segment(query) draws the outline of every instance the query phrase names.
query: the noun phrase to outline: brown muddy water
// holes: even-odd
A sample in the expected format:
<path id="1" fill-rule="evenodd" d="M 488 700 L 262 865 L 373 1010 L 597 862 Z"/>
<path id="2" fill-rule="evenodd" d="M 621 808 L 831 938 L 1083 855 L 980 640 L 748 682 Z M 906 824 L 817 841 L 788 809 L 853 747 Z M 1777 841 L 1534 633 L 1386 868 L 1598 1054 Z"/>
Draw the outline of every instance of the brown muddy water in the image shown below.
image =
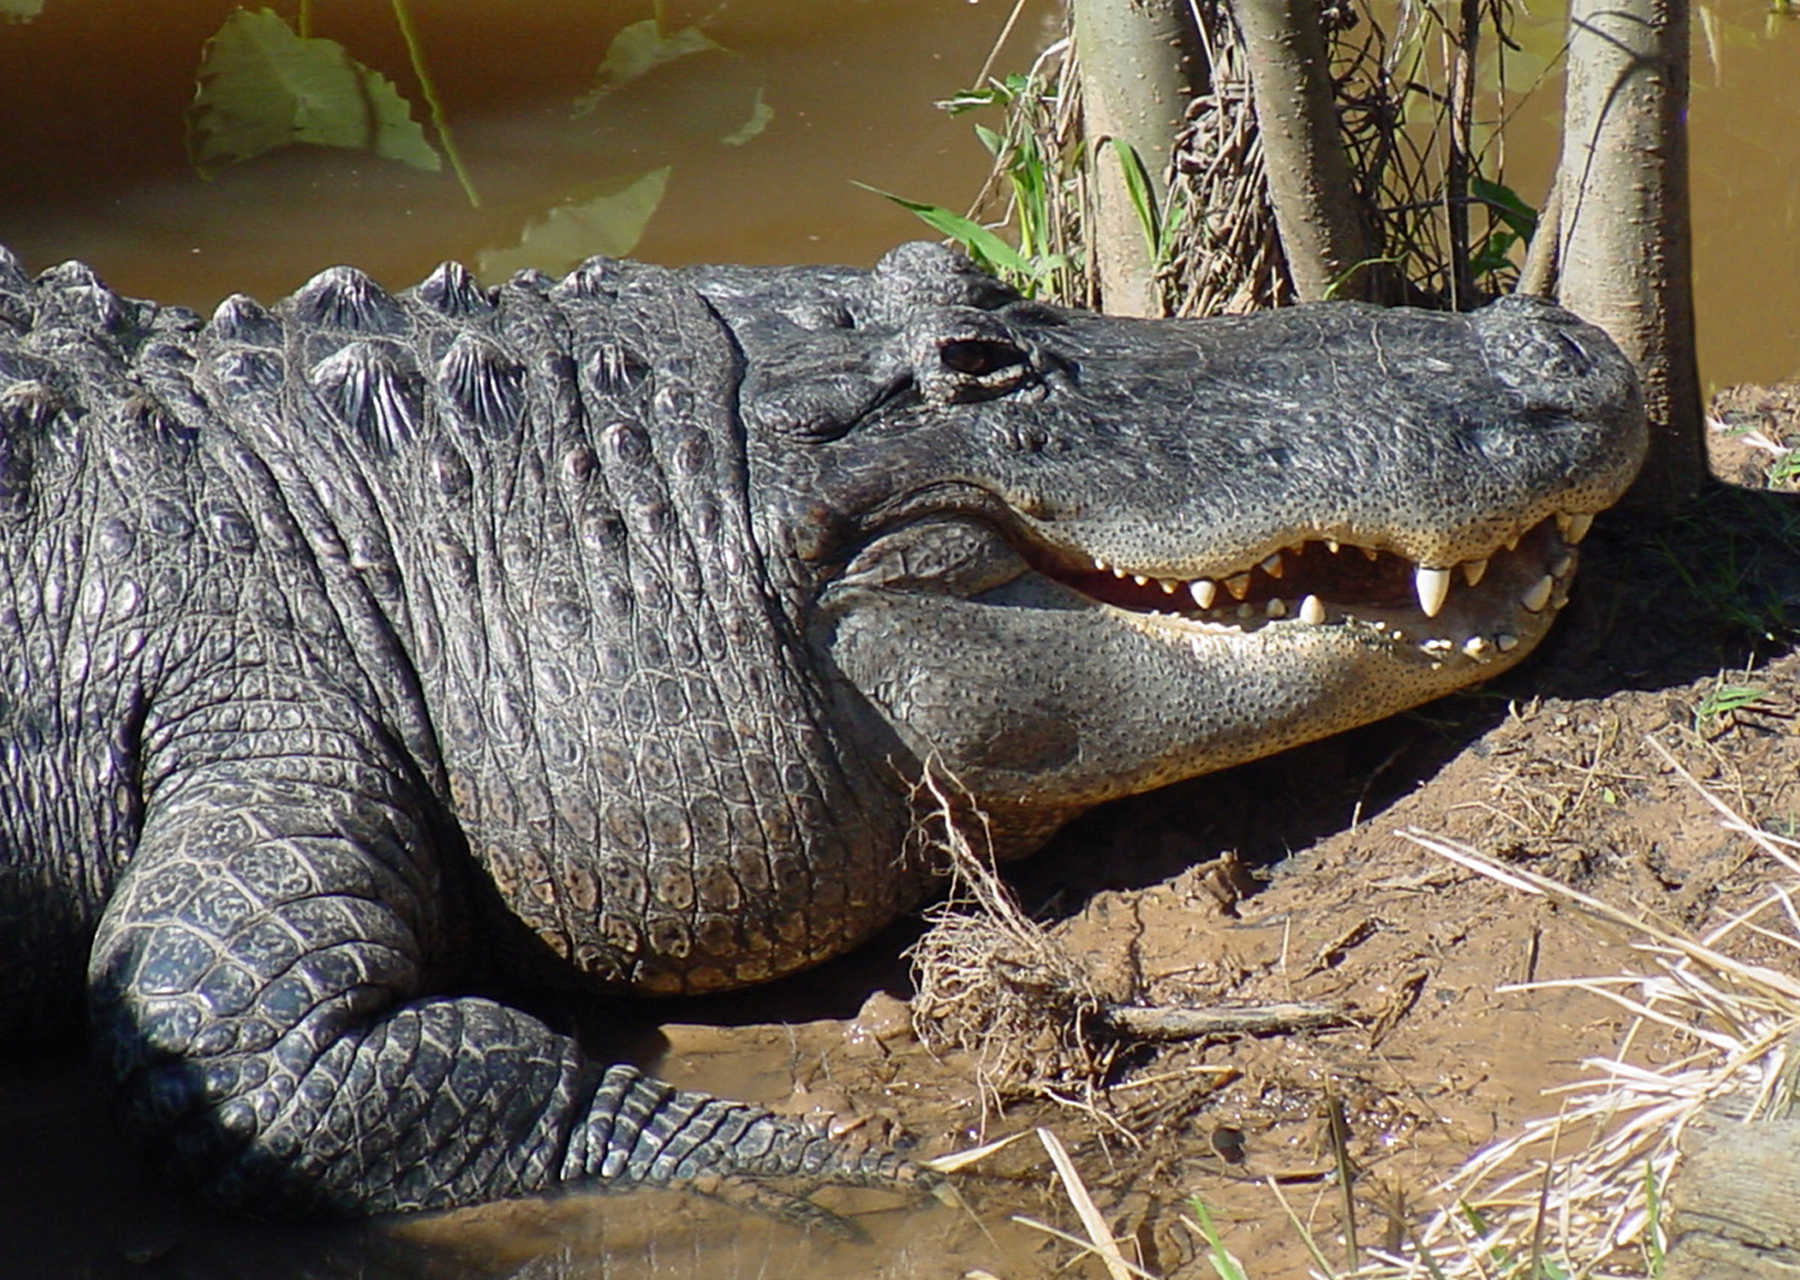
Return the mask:
<path id="1" fill-rule="evenodd" d="M 232 11 L 210 0 L 0 0 L 0 91 L 0 238 L 33 269 L 80 257 L 122 291 L 208 309 L 231 291 L 275 299 L 327 264 L 352 261 L 396 289 L 455 257 L 496 278 L 525 265 L 558 272 L 589 251 L 626 251 L 651 261 L 870 262 L 921 224 L 854 182 L 960 208 L 985 177 L 986 157 L 968 128 L 931 105 L 976 79 L 1011 11 L 1010 0 L 707 0 L 661 6 L 666 32 L 699 20 L 715 44 L 596 97 L 597 72 L 628 27 L 652 16 L 649 0 L 586 4 L 415 0 L 416 47 L 465 171 L 429 170 L 340 150 L 289 149 L 197 176 L 183 129 L 205 43 Z M 863 1194 L 832 1202 L 867 1232 L 864 1244 L 815 1236 L 757 1215 L 685 1196 L 574 1197 L 405 1224 L 303 1229 L 219 1221 L 154 1188 L 109 1126 L 93 1082 L 65 1059 L 0 1065 L 0 1277 L 664 1277 L 1039 1276 L 1065 1265 L 1071 1253 L 1009 1219 L 1018 1210 L 1074 1227 L 1042 1168 L 972 1210 Z M 1696 72 L 1692 120 L 1702 378 L 1712 386 L 1800 372 L 1799 158 L 1789 122 L 1800 117 L 1800 26 L 1764 14 L 1761 0 L 1695 6 Z M 905 987 L 892 939 L 768 1000 L 764 1029 L 752 1011 L 686 1010 L 693 1023 L 664 1028 L 663 1068 L 678 1080 L 797 1109 L 844 1110 L 845 1094 L 912 1096 L 908 1124 L 938 1145 L 952 1144 L 979 1111 L 964 1068 L 859 1032 L 852 1016 L 871 990 Z M 314 31 L 390 78 L 421 119 L 428 113 L 417 67 L 388 5 L 314 5 Z M 1519 105 L 1507 180 L 1529 199 L 1547 183 L 1554 96 Z M 1053 35 L 1053 0 L 1033 0 L 993 66 L 1020 70 Z M 1521 31 L 1515 83 L 1556 48 L 1548 25 Z M 1263 947 L 1253 928 L 1230 943 L 1238 955 Z M 1492 1038 L 1467 1047 L 1473 1063 L 1500 1052 Z M 1186 1169 L 1168 1179 L 1174 1196 L 1194 1185 Z M 886 1119 L 878 1108 L 860 1118 L 878 1136 Z M 1194 955 L 1224 945 L 1195 938 Z"/>

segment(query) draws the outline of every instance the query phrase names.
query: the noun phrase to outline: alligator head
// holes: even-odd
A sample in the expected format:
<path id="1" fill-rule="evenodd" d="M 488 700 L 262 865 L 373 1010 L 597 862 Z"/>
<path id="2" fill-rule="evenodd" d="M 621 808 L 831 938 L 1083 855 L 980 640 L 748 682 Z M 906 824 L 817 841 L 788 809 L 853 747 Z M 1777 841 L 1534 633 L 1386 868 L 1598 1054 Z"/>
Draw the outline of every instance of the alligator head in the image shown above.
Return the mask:
<path id="1" fill-rule="evenodd" d="M 871 703 L 906 753 L 936 760 L 1028 843 L 1080 807 L 1257 757 L 1382 717 L 1498 673 L 1530 653 L 1566 600 L 1582 536 L 1634 477 L 1646 443 L 1635 373 L 1603 333 L 1551 305 L 1519 296 L 1464 315 L 1335 303 L 1204 322 L 1118 320 L 1023 301 L 944 252 L 910 245 L 882 262 L 855 303 L 795 302 L 781 316 L 735 314 L 730 289 L 711 291 L 747 354 L 742 411 L 749 430 L 753 490 L 784 495 L 764 508 L 760 535 L 795 573 L 810 636 L 851 697 Z"/>

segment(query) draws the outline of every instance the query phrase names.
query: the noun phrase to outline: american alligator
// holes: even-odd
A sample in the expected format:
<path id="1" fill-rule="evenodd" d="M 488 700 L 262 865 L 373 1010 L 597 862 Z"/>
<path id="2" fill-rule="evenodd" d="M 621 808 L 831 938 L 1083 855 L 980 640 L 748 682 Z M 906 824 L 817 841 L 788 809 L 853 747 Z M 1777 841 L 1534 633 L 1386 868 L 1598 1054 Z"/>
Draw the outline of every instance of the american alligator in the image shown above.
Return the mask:
<path id="1" fill-rule="evenodd" d="M 680 1091 L 599 1056 L 493 993 L 532 987 L 655 993 L 717 991 L 769 979 L 845 951 L 921 899 L 938 869 L 913 831 L 921 770 L 937 766 L 986 812 L 1003 852 L 1023 853 L 1084 808 L 1367 722 L 1503 670 L 1533 647 L 1564 600 L 1581 536 L 1633 476 L 1644 442 L 1633 372 L 1602 334 L 1547 304 L 1513 297 L 1466 316 L 1335 304 L 1203 322 L 1116 320 L 1026 301 L 944 250 L 898 248 L 873 269 L 665 268 L 595 259 L 559 281 L 531 272 L 489 289 L 452 264 L 396 297 L 351 268 L 328 269 L 272 310 L 234 295 L 211 318 L 118 296 L 77 263 L 30 278 L 0 250 L 0 1045 L 88 1020 L 88 1035 L 146 1149 L 224 1204 L 266 1213 L 377 1212 L 449 1206 L 572 1185 L 762 1178 L 905 1180 L 910 1166 L 754 1107 Z"/>

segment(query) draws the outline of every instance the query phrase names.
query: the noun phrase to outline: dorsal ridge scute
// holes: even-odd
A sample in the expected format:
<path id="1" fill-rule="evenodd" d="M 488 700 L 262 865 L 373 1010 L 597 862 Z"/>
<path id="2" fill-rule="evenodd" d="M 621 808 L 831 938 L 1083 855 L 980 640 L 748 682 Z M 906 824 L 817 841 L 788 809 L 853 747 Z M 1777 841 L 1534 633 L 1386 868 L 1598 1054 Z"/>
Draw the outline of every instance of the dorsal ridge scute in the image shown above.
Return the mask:
<path id="1" fill-rule="evenodd" d="M 291 297 L 293 314 L 304 324 L 335 328 L 368 335 L 403 336 L 410 332 L 411 325 L 403 305 L 365 273 L 353 267 L 337 266 L 316 274 Z"/>

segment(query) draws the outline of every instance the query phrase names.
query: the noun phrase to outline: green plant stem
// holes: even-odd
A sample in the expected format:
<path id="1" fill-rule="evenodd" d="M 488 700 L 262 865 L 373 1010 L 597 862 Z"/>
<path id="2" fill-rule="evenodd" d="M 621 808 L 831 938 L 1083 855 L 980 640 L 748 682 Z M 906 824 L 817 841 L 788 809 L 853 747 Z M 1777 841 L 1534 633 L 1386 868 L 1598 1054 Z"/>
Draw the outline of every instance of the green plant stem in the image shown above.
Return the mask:
<path id="1" fill-rule="evenodd" d="M 414 25 L 407 0 L 392 0 L 391 7 L 406 44 L 413 69 L 429 108 L 433 127 L 472 208 L 481 209 L 482 201 L 457 147 L 434 83 L 425 64 L 422 45 Z"/>
<path id="2" fill-rule="evenodd" d="M 297 20 L 297 34 L 302 39 L 310 38 L 312 26 L 312 7 L 311 0 L 300 0 L 299 10 Z"/>

